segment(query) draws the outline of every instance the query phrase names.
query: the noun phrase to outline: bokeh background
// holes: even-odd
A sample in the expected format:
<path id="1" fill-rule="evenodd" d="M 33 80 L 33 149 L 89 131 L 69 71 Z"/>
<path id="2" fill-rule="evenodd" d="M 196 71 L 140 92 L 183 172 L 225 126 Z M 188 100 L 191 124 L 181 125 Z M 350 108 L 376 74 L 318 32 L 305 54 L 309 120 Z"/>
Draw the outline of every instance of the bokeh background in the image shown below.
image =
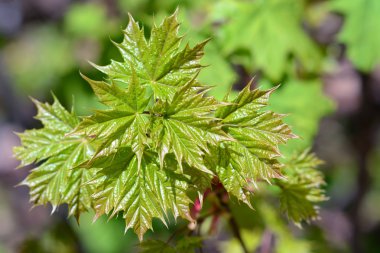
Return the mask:
<path id="1" fill-rule="evenodd" d="M 321 168 L 326 176 L 328 201 L 321 205 L 321 219 L 305 225 L 300 229 L 264 209 L 268 221 L 266 230 L 258 231 L 251 227 L 244 227 L 243 236 L 252 252 L 268 253 L 273 252 L 303 253 L 312 252 L 380 252 L 380 0 L 173 0 L 113 0 L 85 1 L 63 0 L 0 0 L 0 252 L 68 252 L 105 253 L 137 252 L 137 237 L 131 232 L 124 233 L 123 219 L 115 219 L 108 221 L 104 218 L 92 224 L 92 214 L 82 216 L 79 227 L 73 219 L 66 219 L 67 212 L 64 206 L 51 216 L 51 207 L 31 207 L 27 187 L 15 187 L 28 173 L 29 168 L 15 170 L 19 163 L 12 157 L 12 147 L 19 145 L 18 137 L 13 133 L 41 126 L 33 117 L 36 111 L 29 97 L 51 102 L 53 93 L 69 108 L 75 101 L 75 109 L 79 115 L 86 115 L 99 106 L 86 82 L 79 77 L 79 70 L 95 79 L 103 77 L 90 66 L 89 61 L 102 65 L 120 57 L 110 40 L 121 41 L 121 29 L 127 25 L 129 11 L 146 29 L 147 35 L 154 22 L 158 22 L 178 7 L 182 24 L 181 31 L 191 45 L 211 37 L 202 62 L 208 66 L 199 77 L 203 83 L 215 86 L 212 95 L 221 98 L 227 90 L 239 91 L 253 76 L 255 85 L 266 88 L 281 84 L 280 88 L 272 95 L 271 107 L 278 112 L 290 114 L 286 120 L 302 139 L 293 141 L 281 150 L 287 155 L 310 146 L 325 163 Z M 239 246 L 221 225 L 205 243 L 205 252 L 240 252 Z M 274 235 L 284 239 L 281 244 L 266 248 L 260 247 L 260 243 L 268 237 L 268 231 L 275 231 Z M 166 238 L 175 230 L 174 224 L 168 229 L 155 224 L 155 237 Z M 241 216 L 244 223 L 255 214 L 245 214 L 243 209 Z"/>

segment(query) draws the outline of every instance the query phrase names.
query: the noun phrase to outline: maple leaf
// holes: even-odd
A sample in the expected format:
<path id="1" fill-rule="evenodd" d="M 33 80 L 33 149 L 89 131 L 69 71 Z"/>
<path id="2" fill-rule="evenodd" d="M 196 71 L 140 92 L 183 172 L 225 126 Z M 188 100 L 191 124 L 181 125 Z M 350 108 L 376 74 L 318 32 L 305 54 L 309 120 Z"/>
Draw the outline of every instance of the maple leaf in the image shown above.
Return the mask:
<path id="1" fill-rule="evenodd" d="M 112 152 L 121 146 L 130 145 L 140 161 L 146 144 L 147 138 L 146 134 L 149 123 L 149 115 L 144 113 L 144 111 L 150 100 L 145 88 L 140 85 L 136 75 L 132 75 L 127 90 L 121 89 L 113 83 L 109 84 L 102 81 L 95 81 L 85 77 L 102 103 L 112 108 L 110 109 L 96 111 L 94 115 L 85 118 L 78 126 L 73 133 L 76 134 L 83 134 L 91 136 L 100 142 L 96 153 L 105 152 Z"/>
<path id="2" fill-rule="evenodd" d="M 86 170 L 75 167 L 85 161 L 92 155 L 93 149 L 88 140 L 82 136 L 66 136 L 66 134 L 73 130 L 79 122 L 74 113 L 70 113 L 64 109 L 55 97 L 53 105 L 45 104 L 33 100 L 38 110 L 36 118 L 42 122 L 44 127 L 40 129 L 27 130 L 23 133 L 19 134 L 21 141 L 21 146 L 14 148 L 15 157 L 22 161 L 21 166 L 36 163 L 38 164 L 21 184 L 30 187 L 30 198 L 33 203 L 37 205 L 51 203 L 54 211 L 57 206 L 63 203 L 67 203 L 69 207 L 69 215 L 75 215 L 78 220 L 80 213 L 91 209 L 92 205 L 91 195 L 93 191 L 93 187 L 85 184 L 93 177 L 94 171 Z"/>
<path id="3" fill-rule="evenodd" d="M 203 155 L 208 152 L 208 144 L 216 145 L 219 141 L 230 139 L 222 130 L 217 119 L 212 116 L 213 112 L 223 105 L 214 99 L 205 95 L 210 88 L 203 87 L 196 81 L 197 73 L 189 70 L 181 70 L 182 78 L 175 79 L 182 85 L 173 90 L 162 90 L 163 94 L 171 94 L 162 99 L 161 95 L 154 100 L 150 94 L 149 86 L 141 77 L 140 70 L 136 63 L 124 62 L 129 71 L 124 80 L 126 88 L 119 84 L 117 78 L 109 78 L 110 83 L 92 80 L 84 76 L 102 103 L 110 108 L 96 111 L 94 115 L 85 118 L 71 134 L 78 135 L 82 134 L 90 137 L 98 144 L 95 154 L 87 165 L 91 168 L 102 168 L 98 175 L 103 174 L 106 181 L 99 183 L 98 179 L 93 181 L 99 186 L 94 194 L 97 216 L 108 214 L 113 215 L 121 210 L 127 222 L 127 229 L 132 227 L 141 240 L 146 230 L 151 228 L 151 222 L 154 217 L 160 218 L 165 223 L 164 217 L 167 211 L 172 210 L 174 214 L 192 220 L 188 213 L 188 206 L 191 200 L 185 195 L 188 188 L 199 190 L 192 183 L 205 186 L 210 178 L 205 176 L 202 172 L 213 174 L 203 163 Z M 154 33 L 168 33 L 166 37 L 171 38 L 176 34 L 177 29 L 165 29 L 169 25 L 176 21 L 175 15 L 164 20 L 160 31 L 152 32 L 150 46 L 155 47 L 154 43 L 158 43 L 153 36 L 162 36 Z M 173 172 L 179 168 L 182 172 L 184 166 L 191 174 L 186 177 L 186 182 Z M 129 37 L 129 43 L 135 42 L 140 47 L 141 37 Z M 177 75 L 177 65 L 170 65 L 169 73 Z M 159 156 L 157 161 L 149 157 L 149 163 L 146 153 L 152 153 Z M 138 25 L 131 19 L 129 27 Z M 172 183 L 165 186 L 165 182 L 169 177 Z M 155 185 L 151 185 L 151 180 L 156 180 Z M 119 153 L 126 156 L 119 159 Z M 170 154 L 169 158 L 165 160 L 166 154 Z M 109 164 L 99 161 L 107 160 Z M 201 170 L 195 174 L 194 169 Z M 155 167 L 158 160 L 159 168 Z M 167 186 L 167 192 L 162 191 Z M 163 197 L 158 204 L 159 197 Z M 193 68 L 186 65 L 184 68 Z M 147 50 L 143 45 L 141 49 Z M 106 169 L 116 167 L 118 169 Z M 116 192 L 110 192 L 113 188 Z M 113 158 L 108 161 L 109 156 Z M 136 183 L 139 187 L 135 188 Z"/>
<path id="4" fill-rule="evenodd" d="M 223 166 L 219 160 L 216 164 L 217 175 L 228 191 L 232 193 L 241 200 L 249 205 L 248 193 L 246 189 L 247 183 L 255 183 L 260 180 L 268 180 L 281 177 L 280 164 L 276 159 L 280 154 L 278 147 L 279 144 L 284 144 L 288 140 L 296 137 L 291 131 L 288 125 L 282 122 L 283 115 L 261 110 L 268 104 L 269 95 L 275 90 L 273 89 L 263 91 L 256 89 L 252 91 L 250 89 L 251 83 L 249 83 L 230 104 L 219 109 L 215 113 L 216 117 L 221 119 L 224 131 L 234 138 L 234 141 L 223 143 L 226 150 L 230 157 L 227 166 Z"/>
<path id="5" fill-rule="evenodd" d="M 193 79 L 180 89 L 176 93 L 174 97 L 170 102 L 166 102 L 162 104 L 158 103 L 153 108 L 153 114 L 158 114 L 164 116 L 154 119 L 152 130 L 152 138 L 153 144 L 159 154 L 161 166 L 166 153 L 173 152 L 181 168 L 182 166 L 182 161 L 200 170 L 209 173 L 213 174 L 204 164 L 203 159 L 203 155 L 209 152 L 208 148 L 208 144 L 216 145 L 220 141 L 229 139 L 221 129 L 221 126 L 217 123 L 217 119 L 212 116 L 212 112 L 224 105 L 215 100 L 216 99 L 204 95 L 210 89 L 198 86 L 195 80 Z"/>
<path id="6" fill-rule="evenodd" d="M 306 221 L 318 217 L 318 210 L 317 203 L 327 200 L 324 191 L 321 187 L 325 184 L 322 173 L 316 169 L 323 162 L 307 150 L 305 150 L 287 161 L 285 164 L 285 168 L 284 172 L 286 176 L 286 180 L 282 179 L 277 181 L 277 185 L 279 185 L 282 191 L 280 195 L 281 207 L 282 211 L 286 213 L 290 219 L 299 225 L 301 221 L 306 220 Z"/>
<path id="7" fill-rule="evenodd" d="M 250 167 L 245 166 L 241 167 L 240 164 L 236 164 L 233 158 L 234 156 L 228 148 L 230 145 L 234 145 L 237 143 L 233 142 L 228 145 L 223 143 L 219 147 L 215 147 L 210 154 L 205 156 L 205 164 L 216 174 L 223 185 L 229 194 L 233 195 L 246 204 L 252 208 L 250 201 L 251 199 L 252 193 L 249 189 L 249 185 L 250 181 L 254 176 Z M 247 154 L 238 153 L 237 156 L 243 156 Z"/>
<path id="8" fill-rule="evenodd" d="M 203 55 L 203 49 L 207 40 L 191 48 L 187 45 L 182 49 L 179 48 L 183 37 L 178 36 L 178 30 L 179 24 L 177 20 L 177 12 L 168 17 L 158 26 L 154 25 L 151 32 L 149 41 L 145 40 L 144 30 L 140 28 L 137 22 L 136 23 L 131 15 L 128 27 L 124 30 L 124 40 L 121 44 L 115 43 L 123 58 L 123 62 L 112 61 L 110 65 L 104 66 L 93 65 L 108 76 L 110 80 L 128 83 L 131 75 L 135 72 L 138 77 L 141 84 L 149 86 L 153 90 L 155 98 L 166 100 L 172 98 L 178 88 L 188 82 L 202 67 L 200 64 L 200 59 Z"/>
<path id="9" fill-rule="evenodd" d="M 148 229 L 152 229 L 152 218 L 157 217 L 166 225 L 165 217 L 170 210 L 175 217 L 180 216 L 192 222 L 190 214 L 189 205 L 192 202 L 186 193 L 188 186 L 188 180 L 182 176 L 172 171 L 159 168 L 159 164 L 154 154 L 144 153 L 140 167 L 137 157 L 130 148 L 126 147 L 117 150 L 115 154 L 111 155 L 99 156 L 92 161 L 89 166 L 101 168 L 98 175 L 105 180 L 97 179 L 102 182 L 98 186 L 93 196 L 95 203 L 96 217 L 106 214 L 111 214 L 111 217 L 121 211 L 126 222 L 126 230 L 132 227 L 141 241 L 144 234 Z"/>
<path id="10" fill-rule="evenodd" d="M 336 0 L 329 3 L 332 10 L 341 13 L 345 16 L 345 22 L 343 23 L 343 27 L 338 36 L 339 40 L 347 45 L 348 56 L 355 66 L 362 71 L 369 72 L 373 70 L 380 62 L 380 51 L 378 50 L 380 46 L 380 35 L 378 31 L 380 24 L 379 14 L 380 10 L 380 2 L 376 0 L 352 0 L 348 1 L 340 0 Z"/>

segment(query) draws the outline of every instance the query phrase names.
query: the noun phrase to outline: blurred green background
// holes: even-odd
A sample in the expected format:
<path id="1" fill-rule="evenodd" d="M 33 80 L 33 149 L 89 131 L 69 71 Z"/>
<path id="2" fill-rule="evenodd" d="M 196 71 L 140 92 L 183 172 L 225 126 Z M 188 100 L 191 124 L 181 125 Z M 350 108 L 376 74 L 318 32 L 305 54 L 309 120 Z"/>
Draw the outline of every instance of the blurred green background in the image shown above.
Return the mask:
<path id="1" fill-rule="evenodd" d="M 234 209 L 241 221 L 243 237 L 252 252 L 266 253 L 349 252 L 380 252 L 380 14 L 380 0 L 140 0 L 109 0 L 87 1 L 61 0 L 0 0 L 0 252 L 62 252 L 109 253 L 138 252 L 136 235 L 129 231 L 125 234 L 123 219 L 101 219 L 92 225 L 92 214 L 82 216 L 80 226 L 73 220 L 66 220 L 67 211 L 64 206 L 51 216 L 49 207 L 36 207 L 31 210 L 27 187 L 13 187 L 24 178 L 30 168 L 15 170 L 18 164 L 12 157 L 12 147 L 20 144 L 14 132 L 41 126 L 33 118 L 36 112 L 28 96 L 44 101 L 52 101 L 51 91 L 69 108 L 74 104 L 79 115 L 86 115 L 99 106 L 86 82 L 79 76 L 79 70 L 95 79 L 102 79 L 101 75 L 90 66 L 89 61 L 102 65 L 120 57 L 110 40 L 121 41 L 121 29 L 127 25 L 129 11 L 146 29 L 147 37 L 151 26 L 179 7 L 181 31 L 191 45 L 208 38 L 212 38 L 206 47 L 203 64 L 208 65 L 199 76 L 201 82 L 215 87 L 211 94 L 221 99 L 229 89 L 234 94 L 253 78 L 255 86 L 267 88 L 282 84 L 273 95 L 270 107 L 278 112 L 290 114 L 286 120 L 301 139 L 292 141 L 281 150 L 286 156 L 310 146 L 325 163 L 321 168 L 326 176 L 328 201 L 321 205 L 321 219 L 305 225 L 300 229 L 291 224 L 271 208 L 263 204 L 255 210 L 260 219 L 240 205 Z M 239 245 L 221 222 L 216 232 L 209 236 L 204 243 L 204 252 L 241 252 Z M 156 223 L 154 238 L 167 239 L 176 229 L 174 221 L 168 230 Z M 272 243 L 269 248 L 263 247 L 263 242 L 269 238 Z"/>

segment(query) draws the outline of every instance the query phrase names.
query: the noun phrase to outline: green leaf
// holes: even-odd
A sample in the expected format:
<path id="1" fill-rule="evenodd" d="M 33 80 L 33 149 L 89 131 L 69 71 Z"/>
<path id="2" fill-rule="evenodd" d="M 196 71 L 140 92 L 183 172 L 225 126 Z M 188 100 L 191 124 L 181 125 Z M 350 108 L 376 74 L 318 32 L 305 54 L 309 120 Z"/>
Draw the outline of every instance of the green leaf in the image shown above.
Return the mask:
<path id="1" fill-rule="evenodd" d="M 130 16 L 130 21 L 127 27 L 124 31 L 124 41 L 119 44 L 115 43 L 123 58 L 123 62 L 112 61 L 110 65 L 106 66 L 94 66 L 101 71 L 106 74 L 111 81 L 118 81 L 122 83 L 128 83 L 132 74 L 135 71 L 140 83 L 149 87 L 153 90 L 155 98 L 166 100 L 172 98 L 178 88 L 182 86 L 194 77 L 194 76 L 202 67 L 199 61 L 203 54 L 203 49 L 207 41 L 201 43 L 192 48 L 187 45 L 181 49 L 180 45 L 183 37 L 177 35 L 179 25 L 176 12 L 173 15 L 167 18 L 158 26 L 154 25 L 151 32 L 149 41 L 145 40 L 144 30 L 140 28 L 137 22 Z"/>
<path id="2" fill-rule="evenodd" d="M 247 186 L 248 182 L 255 185 L 257 181 L 281 177 L 280 169 L 280 165 L 276 159 L 280 154 L 277 145 L 286 143 L 286 141 L 295 137 L 288 126 L 282 122 L 283 115 L 276 114 L 270 111 L 263 111 L 263 109 L 268 103 L 269 96 L 275 89 L 263 91 L 256 89 L 251 92 L 249 83 L 230 104 L 217 110 L 216 117 L 221 118 L 224 130 L 233 137 L 235 141 L 224 143 L 226 150 L 222 157 L 227 157 L 226 153 L 230 154 L 229 162 L 224 166 L 220 161 L 215 163 L 217 174 L 221 181 L 228 191 L 232 193 L 241 200 L 249 205 Z"/>
<path id="3" fill-rule="evenodd" d="M 277 182 L 281 189 L 280 199 L 281 203 L 281 210 L 287 214 L 289 218 L 293 220 L 296 224 L 300 224 L 301 221 L 305 220 L 307 221 L 318 217 L 318 208 L 316 204 L 327 199 L 321 186 L 325 185 L 323 174 L 316 169 L 322 162 L 313 154 L 309 153 L 306 149 L 305 151 L 295 156 L 285 163 L 285 174 L 287 178 Z"/>
<path id="4" fill-rule="evenodd" d="M 129 48 L 130 52 L 137 52 L 139 47 L 149 51 L 148 46 L 153 48 L 148 60 L 158 65 L 154 72 L 168 71 L 167 75 L 175 74 L 172 80 L 179 83 L 180 87 L 168 90 L 161 90 L 165 96 L 156 96 L 153 100 L 150 94 L 150 88 L 157 95 L 157 87 L 141 78 L 140 63 L 129 61 L 122 64 L 130 71 L 123 81 L 125 88 L 109 73 L 109 82 L 95 81 L 85 77 L 102 103 L 110 108 L 96 111 L 94 115 L 85 118 L 72 134 L 82 134 L 90 137 L 99 145 L 95 154 L 88 165 L 93 168 L 104 168 L 98 174 L 104 176 L 94 180 L 99 187 L 94 194 L 97 216 L 104 213 L 113 215 L 122 210 L 128 228 L 132 227 L 141 240 L 145 231 L 151 228 L 151 222 L 154 217 L 160 218 L 165 224 L 165 216 L 170 209 L 175 215 L 191 220 L 188 210 L 190 200 L 186 193 L 187 189 L 199 191 L 193 184 L 205 186 L 211 182 L 211 178 L 201 173 L 213 174 L 204 164 L 203 155 L 208 152 L 208 144 L 217 145 L 219 141 L 231 139 L 222 131 L 218 120 L 213 116 L 213 112 L 223 105 L 211 97 L 204 95 L 210 88 L 202 87 L 196 80 L 198 69 L 192 67 L 198 60 L 193 58 L 190 65 L 184 65 L 187 71 L 176 72 L 180 66 L 170 62 L 166 70 L 161 69 L 164 59 L 152 57 L 158 49 L 175 54 L 176 61 L 183 60 L 185 51 L 178 52 L 171 45 L 181 39 L 172 34 L 178 25 L 174 15 L 164 21 L 160 27 L 153 29 L 150 42 L 146 43 L 142 33 L 127 34 L 124 46 Z M 184 165 L 190 173 L 187 177 L 176 175 L 178 167 L 182 173 Z M 132 19 L 128 29 L 139 29 Z M 121 153 L 127 156 L 116 159 Z M 100 162 L 105 159 L 109 164 Z M 110 169 L 114 165 L 118 169 Z M 153 186 L 151 180 L 156 180 Z M 147 67 L 153 66 L 150 62 Z M 170 158 L 165 158 L 168 153 Z M 199 50 L 193 52 L 198 54 Z"/>
<path id="5" fill-rule="evenodd" d="M 299 62 L 302 69 L 308 72 L 315 72 L 320 68 L 321 58 L 319 51 L 312 41 L 303 30 L 302 25 L 302 16 L 304 5 L 304 1 L 300 0 L 268 0 L 264 1 L 240 1 L 233 4 L 229 1 L 222 2 L 231 10 L 225 18 L 226 24 L 221 27 L 219 37 L 224 41 L 223 45 L 225 54 L 230 55 L 242 50 L 249 50 L 251 59 L 245 64 L 247 69 L 256 69 L 261 70 L 272 80 L 279 81 L 293 63 L 294 59 Z M 222 7 L 219 4 L 216 12 Z"/>
<path id="6" fill-rule="evenodd" d="M 120 146 L 130 145 L 140 161 L 147 141 L 146 135 L 149 122 L 149 115 L 144 113 L 144 111 L 148 104 L 150 99 L 145 89 L 139 83 L 136 75 L 132 75 L 129 85 L 127 90 L 121 89 L 113 83 L 109 84 L 101 81 L 95 81 L 85 77 L 102 103 L 112 108 L 110 109 L 96 111 L 94 115 L 85 118 L 79 125 L 74 132 L 78 134 L 82 134 L 90 136 L 100 142 L 97 153 L 104 152 L 112 152 Z"/>
<path id="7" fill-rule="evenodd" d="M 234 161 L 233 157 L 238 157 L 246 155 L 241 153 L 235 154 L 231 154 L 230 146 L 227 145 L 227 149 L 223 143 L 220 147 L 214 148 L 210 154 L 205 157 L 205 161 L 208 167 L 212 169 L 226 189 L 228 193 L 233 195 L 246 204 L 251 207 L 250 198 L 252 193 L 249 189 L 250 179 L 254 178 L 253 171 L 247 166 L 242 167 Z M 234 145 L 237 143 L 233 143 L 230 145 Z"/>
<path id="8" fill-rule="evenodd" d="M 250 84 L 248 84 L 231 103 L 232 104 L 219 109 L 216 113 L 216 117 L 221 118 L 224 130 L 232 136 L 239 143 L 232 149 L 237 149 L 241 148 L 245 149 L 255 157 L 265 163 L 272 160 L 280 155 L 278 148 L 278 144 L 285 144 L 288 140 L 296 137 L 288 126 L 282 120 L 284 116 L 270 111 L 264 111 L 263 108 L 268 105 L 269 96 L 275 89 L 263 91 L 257 89 L 250 91 Z M 264 180 L 268 177 L 263 176 Z"/>
<path id="9" fill-rule="evenodd" d="M 182 168 L 182 161 L 200 170 L 209 173 L 213 174 L 204 164 L 203 159 L 203 155 L 209 152 L 208 148 L 208 144 L 216 145 L 220 141 L 229 139 L 221 129 L 217 119 L 212 116 L 213 111 L 225 105 L 218 102 L 213 97 L 206 97 L 205 94 L 209 88 L 199 87 L 195 80 L 191 80 L 184 86 L 176 92 L 174 97 L 169 103 L 157 104 L 153 109 L 153 115 L 163 115 L 153 120 L 152 141 L 154 146 L 157 150 L 160 157 L 161 165 L 166 154 L 172 152 Z"/>
<path id="10" fill-rule="evenodd" d="M 378 50 L 380 46 L 380 35 L 378 31 L 380 24 L 379 14 L 380 10 L 380 2 L 376 0 L 352 0 L 348 1 L 344 0 L 335 0 L 330 3 L 332 10 L 343 14 L 345 18 L 344 20 L 343 27 L 339 34 L 338 40 L 347 45 L 347 50 L 348 56 L 355 66 L 360 70 L 367 72 L 372 71 L 380 62 L 380 51 Z"/>
<path id="11" fill-rule="evenodd" d="M 20 160 L 22 166 L 34 163 L 39 163 L 39 166 L 32 170 L 28 176 L 21 184 L 30 187 L 31 201 L 37 205 L 51 203 L 54 211 L 57 206 L 66 202 L 69 206 L 69 215 L 75 215 L 78 219 L 80 213 L 89 210 L 92 206 L 91 195 L 93 191 L 93 187 L 86 184 L 94 176 L 94 171 L 90 170 L 85 170 L 76 166 L 87 160 L 93 153 L 92 148 L 87 139 L 82 136 L 66 136 L 79 122 L 77 117 L 72 113 L 67 112 L 55 97 L 53 105 L 45 104 L 33 100 L 39 110 L 36 118 L 42 122 L 44 127 L 40 129 L 27 130 L 23 133 L 19 134 L 21 140 L 22 146 L 16 147 L 14 151 L 16 157 Z"/>
<path id="12" fill-rule="evenodd" d="M 103 177 L 103 181 L 98 180 L 99 184 L 97 189 L 93 196 L 95 200 L 96 217 L 106 214 L 113 216 L 122 210 L 126 225 L 126 230 L 132 227 L 142 241 L 144 233 L 149 229 L 152 229 L 152 218 L 158 218 L 166 225 L 165 219 L 168 211 L 173 213 L 174 217 L 180 216 L 188 220 L 193 221 L 190 216 L 189 205 L 192 202 L 186 194 L 188 186 L 188 180 L 172 171 L 164 169 L 160 169 L 159 163 L 155 158 L 157 154 L 143 154 L 140 167 L 137 157 L 129 147 L 118 149 L 116 153 L 112 155 L 99 156 L 93 160 L 89 166 L 102 168 L 98 176 Z"/>

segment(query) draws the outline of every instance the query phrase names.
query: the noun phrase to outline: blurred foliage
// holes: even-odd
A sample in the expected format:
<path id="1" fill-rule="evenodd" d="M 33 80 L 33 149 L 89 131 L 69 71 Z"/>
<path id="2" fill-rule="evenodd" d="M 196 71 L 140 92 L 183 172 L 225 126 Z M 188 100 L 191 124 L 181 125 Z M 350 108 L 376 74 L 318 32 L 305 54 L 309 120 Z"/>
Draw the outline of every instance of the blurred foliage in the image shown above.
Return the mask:
<path id="1" fill-rule="evenodd" d="M 334 0 L 331 4 L 331 9 L 345 15 L 345 21 L 342 29 L 339 35 L 339 40 L 347 46 L 348 56 L 355 66 L 360 70 L 365 72 L 369 72 L 375 68 L 376 66 L 380 64 L 380 52 L 379 48 L 380 42 L 380 35 L 379 31 L 380 21 L 379 15 L 380 11 L 380 1 L 376 0 Z"/>
<path id="2" fill-rule="evenodd" d="M 273 99 L 271 102 L 269 107 L 273 110 L 280 113 L 288 114 L 288 116 L 283 120 L 292 127 L 293 132 L 299 136 L 299 139 L 290 140 L 288 145 L 282 147 L 282 152 L 286 155 L 292 155 L 295 150 L 303 150 L 309 146 L 313 141 L 313 139 L 317 132 L 319 127 L 319 120 L 324 116 L 332 112 L 334 107 L 333 102 L 324 95 L 322 88 L 322 84 L 320 79 L 310 79 L 306 80 L 290 79 L 280 86 L 278 91 L 273 93 Z M 271 85 L 267 80 L 263 80 L 261 83 L 265 88 Z"/>
<path id="3" fill-rule="evenodd" d="M 20 247 L 19 252 L 22 253 L 49 253 L 53 252 L 60 253 L 67 253 L 78 252 L 79 247 L 78 242 L 77 236 L 71 229 L 65 221 L 60 221 L 53 225 L 42 234 L 38 237 L 31 237 L 24 241 Z"/>
<path id="4" fill-rule="evenodd" d="M 87 213 L 80 216 L 80 225 L 72 218 L 72 225 L 77 233 L 86 251 L 86 252 L 97 253 L 102 253 L 106 252 L 108 253 L 129 252 L 133 250 L 134 246 L 138 242 L 132 232 L 130 231 L 126 233 L 123 232 L 124 224 L 122 219 L 112 219 L 107 221 L 107 217 L 102 217 L 95 222 L 92 222 L 94 213 Z"/>
<path id="5" fill-rule="evenodd" d="M 298 253 L 302 253 L 313 252 L 314 243 L 308 241 L 301 237 L 294 236 L 288 226 L 281 221 L 282 218 L 278 216 L 278 213 L 274 207 L 265 203 L 259 199 L 256 199 L 256 203 L 254 206 L 256 211 L 255 215 L 259 221 L 254 222 L 255 225 L 247 224 L 244 220 L 247 214 L 243 207 L 238 205 L 234 210 L 235 217 L 241 217 L 240 224 L 244 229 L 242 231 L 242 237 L 246 244 L 249 252 L 254 252 L 262 246 L 268 249 L 273 249 L 273 252 L 280 253 L 287 253 L 291 252 Z M 232 252 L 243 253 L 241 246 L 237 239 L 233 239 L 221 243 L 219 247 L 222 253 L 227 253 Z"/>
<path id="6" fill-rule="evenodd" d="M 89 37 L 100 38 L 109 34 L 110 24 L 107 17 L 106 11 L 105 7 L 98 4 L 87 3 L 85 4 L 75 4 L 71 5 L 70 9 L 67 13 L 64 21 L 65 29 L 70 36 L 79 37 Z"/>
<path id="7" fill-rule="evenodd" d="M 169 243 L 158 240 L 147 240 L 140 244 L 140 249 L 141 249 L 140 253 L 154 253 L 158 252 L 167 253 L 190 253 L 194 252 L 195 249 L 202 247 L 202 244 L 203 238 L 199 237 L 191 236 L 193 237 L 184 237 L 180 239 L 177 241 L 175 246 L 170 245 Z"/>
<path id="8" fill-rule="evenodd" d="M 23 95 L 39 96 L 50 89 L 59 82 L 61 76 L 67 73 L 70 69 L 74 67 L 73 53 L 68 38 L 61 34 L 55 25 L 46 25 L 44 26 L 37 26 L 31 27 L 11 44 L 7 45 L 5 51 L 5 62 L 14 81 L 18 92 Z"/>
<path id="9" fill-rule="evenodd" d="M 234 55 L 241 51 L 240 58 L 250 58 L 243 61 L 243 65 L 250 71 L 257 70 L 261 71 L 270 79 L 277 82 L 298 63 L 299 71 L 314 72 L 318 72 L 320 66 L 321 56 L 318 49 L 302 28 L 301 23 L 304 12 L 304 1 L 300 0 L 279 0 L 257 1 L 234 1 L 226 0 L 218 3 L 216 11 L 228 14 L 219 20 L 222 24 L 216 36 L 223 46 L 222 51 L 225 55 Z"/>

